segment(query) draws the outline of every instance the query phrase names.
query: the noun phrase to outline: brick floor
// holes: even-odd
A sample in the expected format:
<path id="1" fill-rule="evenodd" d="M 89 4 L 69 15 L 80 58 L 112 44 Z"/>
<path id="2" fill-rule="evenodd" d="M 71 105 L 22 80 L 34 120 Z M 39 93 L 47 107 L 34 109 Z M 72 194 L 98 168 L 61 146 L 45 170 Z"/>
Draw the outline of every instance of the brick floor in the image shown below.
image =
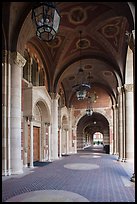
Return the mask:
<path id="1" fill-rule="evenodd" d="M 12 176 L 2 181 L 2 203 L 14 196 L 24 193 L 32 191 L 45 190 L 62 190 L 76 193 L 86 198 L 91 202 L 135 202 L 135 184 L 132 182 L 130 182 L 130 177 L 126 169 L 126 165 L 121 165 L 121 162 L 118 162 L 116 156 L 112 155 L 106 154 L 97 149 L 94 151 L 89 148 L 89 151 L 80 151 L 76 154 L 68 156 L 52 162 L 45 166 L 37 167 L 30 169 L 28 173 L 18 176 Z M 63 167 L 65 164 L 76 164 L 80 163 L 93 164 L 99 165 L 99 168 L 87 170 L 71 169 Z M 101 157 L 92 157 L 96 155 Z"/>

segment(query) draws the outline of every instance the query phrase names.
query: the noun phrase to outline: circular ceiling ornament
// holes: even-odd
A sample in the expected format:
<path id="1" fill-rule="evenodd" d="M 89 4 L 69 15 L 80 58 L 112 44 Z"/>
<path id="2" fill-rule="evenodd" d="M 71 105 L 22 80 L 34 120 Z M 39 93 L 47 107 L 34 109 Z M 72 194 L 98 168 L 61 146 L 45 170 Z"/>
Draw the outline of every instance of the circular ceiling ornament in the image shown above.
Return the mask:
<path id="1" fill-rule="evenodd" d="M 104 76 L 109 77 L 113 75 L 111 71 L 104 71 L 103 74 Z"/>
<path id="2" fill-rule="evenodd" d="M 50 47 L 55 48 L 60 46 L 61 42 L 61 38 L 59 36 L 55 36 L 57 37 L 53 40 L 47 43 L 49 46 Z"/>
<path id="3" fill-rule="evenodd" d="M 105 25 L 102 29 L 103 34 L 107 37 L 109 38 L 116 37 L 114 36 L 118 35 L 119 31 L 119 27 L 115 25 L 111 24 L 107 25 Z"/>
<path id="4" fill-rule="evenodd" d="M 90 44 L 89 40 L 88 40 L 84 38 L 82 39 L 77 41 L 76 46 L 79 50 L 79 48 L 84 49 L 91 47 L 90 46 Z"/>
<path id="5" fill-rule="evenodd" d="M 92 65 L 88 64 L 84 66 L 84 69 L 87 70 L 93 70 L 93 69 Z"/>
<path id="6" fill-rule="evenodd" d="M 87 19 L 87 15 L 85 11 L 82 7 L 76 7 L 74 8 L 70 11 L 68 16 L 69 20 L 72 24 L 79 25 L 77 24 L 85 23 L 83 22 Z"/>

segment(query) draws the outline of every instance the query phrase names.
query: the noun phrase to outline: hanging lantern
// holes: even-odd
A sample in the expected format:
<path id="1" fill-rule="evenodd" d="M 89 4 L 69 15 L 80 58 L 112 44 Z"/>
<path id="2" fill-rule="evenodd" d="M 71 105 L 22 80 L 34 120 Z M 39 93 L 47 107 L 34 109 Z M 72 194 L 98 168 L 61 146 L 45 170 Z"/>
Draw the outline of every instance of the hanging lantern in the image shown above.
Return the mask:
<path id="1" fill-rule="evenodd" d="M 87 91 L 86 90 L 82 90 L 82 88 L 80 91 L 80 89 L 76 91 L 76 95 L 78 100 L 81 100 L 85 98 L 86 96 Z"/>
<path id="2" fill-rule="evenodd" d="M 89 108 L 90 109 L 86 109 L 86 112 L 87 116 L 91 116 L 93 114 L 93 110 Z"/>
<path id="3" fill-rule="evenodd" d="M 53 2 L 35 2 L 33 7 L 32 10 L 32 20 L 34 24 L 36 30 L 36 34 L 38 38 L 44 41 L 46 41 L 48 42 L 54 39 L 58 31 L 60 20 L 60 15 L 58 11 L 55 6 L 55 3 Z"/>
<path id="4" fill-rule="evenodd" d="M 73 85 L 72 88 L 76 88 L 76 96 L 78 100 L 84 100 L 82 99 L 86 98 L 87 91 L 90 87 L 91 89 L 90 85 L 84 82 L 84 71 L 82 67 L 82 62 L 81 57 L 82 59 L 81 54 L 82 56 L 81 50 L 81 46 L 82 48 L 81 43 L 81 35 L 82 31 L 79 31 L 80 36 L 79 41 L 80 58 L 80 64 L 78 72 L 77 81 L 78 81 L 77 84 Z"/>

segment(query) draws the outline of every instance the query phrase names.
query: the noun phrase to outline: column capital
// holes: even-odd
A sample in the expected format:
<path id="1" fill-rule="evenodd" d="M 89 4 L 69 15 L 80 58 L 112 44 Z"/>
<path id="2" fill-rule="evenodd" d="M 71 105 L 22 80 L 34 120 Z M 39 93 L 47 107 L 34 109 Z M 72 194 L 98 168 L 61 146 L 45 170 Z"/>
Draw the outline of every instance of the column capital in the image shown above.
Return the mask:
<path id="1" fill-rule="evenodd" d="M 124 84 L 124 88 L 126 92 L 133 92 L 133 84 Z"/>
<path id="2" fill-rule="evenodd" d="M 2 62 L 3 64 L 6 60 L 8 56 L 8 51 L 6 50 L 2 50 Z"/>
<path id="3" fill-rule="evenodd" d="M 112 108 L 114 111 L 117 107 L 118 109 L 118 104 L 114 104 L 113 103 Z"/>
<path id="4" fill-rule="evenodd" d="M 57 93 L 52 93 L 54 92 L 50 93 L 51 99 L 59 99 L 60 95 Z"/>
<path id="5" fill-rule="evenodd" d="M 11 62 L 16 64 L 17 65 L 22 68 L 25 64 L 26 62 L 26 60 L 20 53 L 16 52 L 12 52 L 11 55 Z"/>
<path id="6" fill-rule="evenodd" d="M 46 127 L 47 126 L 50 126 L 50 123 L 49 122 L 45 122 Z"/>
<path id="7" fill-rule="evenodd" d="M 127 38 L 127 42 L 131 50 L 134 52 L 135 48 L 135 30 L 132 30 L 132 32 L 128 32 L 127 30 L 126 34 Z"/>
<path id="8" fill-rule="evenodd" d="M 123 86 L 119 86 L 118 88 L 117 86 L 117 90 L 119 95 L 122 94 L 123 90 L 124 92 Z"/>
<path id="9" fill-rule="evenodd" d="M 29 116 L 27 117 L 30 122 L 32 122 L 34 120 L 34 116 Z"/>

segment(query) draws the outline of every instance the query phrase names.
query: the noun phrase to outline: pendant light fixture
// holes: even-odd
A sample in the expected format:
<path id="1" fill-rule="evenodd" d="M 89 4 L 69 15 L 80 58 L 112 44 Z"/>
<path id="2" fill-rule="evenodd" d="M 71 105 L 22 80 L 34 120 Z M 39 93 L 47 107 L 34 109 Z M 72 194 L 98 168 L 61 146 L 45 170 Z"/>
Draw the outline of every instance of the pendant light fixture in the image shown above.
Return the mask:
<path id="1" fill-rule="evenodd" d="M 36 30 L 36 34 L 39 39 L 45 41 L 49 42 L 50 41 L 54 39 L 58 31 L 59 26 L 60 22 L 60 15 L 56 7 L 54 2 L 35 2 L 33 7 L 32 10 L 32 20 L 34 24 Z"/>
<path id="2" fill-rule="evenodd" d="M 87 107 L 86 112 L 87 116 L 91 116 L 93 113 L 92 103 L 95 103 L 97 98 L 99 97 L 97 96 L 95 90 L 94 93 L 88 96 L 87 99 Z"/>
<path id="3" fill-rule="evenodd" d="M 77 77 L 78 83 L 76 85 L 72 86 L 72 87 L 76 89 L 76 96 L 78 100 L 83 100 L 85 97 L 86 99 L 87 89 L 91 88 L 90 87 L 90 85 L 86 83 L 84 83 L 84 71 L 82 67 L 82 58 L 81 60 L 82 56 L 81 49 L 82 48 L 81 37 L 82 31 L 79 31 L 79 37 L 80 35 L 79 41 L 80 57 L 80 66 L 78 71 L 78 75 Z"/>

